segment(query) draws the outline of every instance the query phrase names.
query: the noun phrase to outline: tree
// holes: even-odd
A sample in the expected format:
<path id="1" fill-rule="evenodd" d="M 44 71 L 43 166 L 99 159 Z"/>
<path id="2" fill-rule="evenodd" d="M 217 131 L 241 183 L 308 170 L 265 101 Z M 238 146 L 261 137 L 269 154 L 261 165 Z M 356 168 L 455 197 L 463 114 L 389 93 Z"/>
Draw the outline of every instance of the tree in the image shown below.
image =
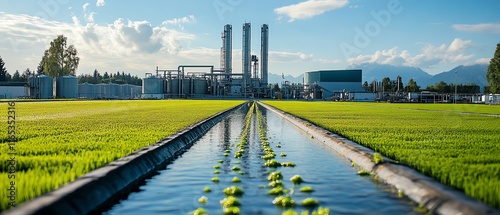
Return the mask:
<path id="1" fill-rule="evenodd" d="M 365 91 L 370 91 L 368 82 L 366 81 L 365 81 L 362 86 Z"/>
<path id="2" fill-rule="evenodd" d="M 80 58 L 77 55 L 77 51 L 75 47 L 71 45 L 67 48 L 67 37 L 64 37 L 64 35 L 60 35 L 50 43 L 50 49 L 46 50 L 42 59 L 44 71 L 50 76 L 55 77 L 66 75 L 75 75 L 75 72 L 78 67 Z"/>
<path id="3" fill-rule="evenodd" d="M 490 61 L 488 68 L 487 75 L 486 73 L 488 83 L 490 86 L 490 92 L 493 93 L 500 93 L 500 43 L 498 43 L 497 46 L 496 50 L 493 57 Z"/>
<path id="4" fill-rule="evenodd" d="M 412 79 L 411 78 L 408 82 L 408 83 L 404 88 L 406 92 L 418 92 L 420 90 L 420 86 L 417 85 L 416 81 L 415 81 Z"/>
<path id="5" fill-rule="evenodd" d="M 386 92 L 391 90 L 392 89 L 392 85 L 389 77 L 386 77 L 382 79 L 382 86 L 384 91 L 386 91 Z"/>
<path id="6" fill-rule="evenodd" d="M 4 81 L 8 81 L 7 79 L 7 75 L 8 73 L 6 68 L 5 67 L 5 63 L 1 57 L 0 55 L 0 82 Z"/>
<path id="7" fill-rule="evenodd" d="M 277 83 L 273 85 L 273 92 L 280 92 L 280 89 L 278 84 Z"/>
<path id="8" fill-rule="evenodd" d="M 43 64 L 44 66 L 44 60 L 45 56 L 44 56 L 37 67 L 36 71 L 36 75 L 40 75 L 45 74 L 44 71 Z"/>
<path id="9" fill-rule="evenodd" d="M 28 81 L 29 77 L 31 77 L 33 73 L 31 72 L 29 68 L 28 68 L 22 73 L 21 78 L 23 82 L 24 82 Z"/>
<path id="10" fill-rule="evenodd" d="M 445 88 L 447 85 L 448 84 L 443 81 L 439 81 L 441 82 L 436 83 L 434 87 L 434 89 L 440 93 L 444 93 L 445 89 Z"/>
<path id="11" fill-rule="evenodd" d="M 12 79 L 13 82 L 22 82 L 22 81 L 21 75 L 18 70 L 15 70 L 17 71 L 13 74 Z"/>

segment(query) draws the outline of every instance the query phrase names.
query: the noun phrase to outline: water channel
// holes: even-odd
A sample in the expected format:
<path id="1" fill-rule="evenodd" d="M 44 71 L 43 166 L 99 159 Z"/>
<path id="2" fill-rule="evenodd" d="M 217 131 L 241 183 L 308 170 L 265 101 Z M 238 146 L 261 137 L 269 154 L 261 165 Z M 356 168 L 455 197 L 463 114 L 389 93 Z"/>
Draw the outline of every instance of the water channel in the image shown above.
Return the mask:
<path id="1" fill-rule="evenodd" d="M 222 208 L 219 202 L 225 197 L 223 192 L 224 188 L 234 185 L 241 187 L 245 193 L 239 198 L 241 214 L 280 214 L 286 210 L 271 204 L 275 196 L 268 195 L 267 176 L 273 170 L 263 165 L 264 160 L 260 158 L 263 154 L 259 139 L 256 116 L 253 115 L 248 147 L 244 155 L 239 159 L 233 157 L 244 123 L 244 118 L 249 107 L 245 106 L 233 112 L 211 129 L 188 150 L 148 180 L 134 192 L 104 213 L 116 215 L 131 214 L 187 214 L 201 207 L 211 214 L 222 214 Z M 261 107 L 260 109 L 267 123 L 269 141 L 280 162 L 290 161 L 296 163 L 295 167 L 280 167 L 276 169 L 282 172 L 284 185 L 289 190 L 294 190 L 291 196 L 298 204 L 293 208 L 299 212 L 303 210 L 311 211 L 316 208 L 307 208 L 300 205 L 304 198 L 313 197 L 319 201 L 319 206 L 329 208 L 331 214 L 420 214 L 414 210 L 415 204 L 406 198 L 399 198 L 394 189 L 368 176 L 359 176 L 356 169 L 351 166 L 351 162 L 307 134 L 276 114 Z M 293 185 L 289 178 L 298 174 L 305 180 L 301 185 Z M 299 192 L 299 188 L 308 185 L 316 191 L 310 193 Z M 203 195 L 209 200 L 204 204 L 197 202 Z M 215 165 L 221 165 L 220 174 L 214 174 Z M 235 166 L 239 166 L 245 175 L 231 169 Z M 236 176 L 242 180 L 239 184 L 230 182 Z M 215 183 L 210 180 L 218 176 L 221 182 Z M 224 156 L 225 150 L 231 150 L 230 156 Z M 205 193 L 204 188 L 211 187 L 211 192 Z M 287 157 L 279 157 L 280 153 L 285 153 Z M 281 148 L 275 147 L 281 144 Z"/>

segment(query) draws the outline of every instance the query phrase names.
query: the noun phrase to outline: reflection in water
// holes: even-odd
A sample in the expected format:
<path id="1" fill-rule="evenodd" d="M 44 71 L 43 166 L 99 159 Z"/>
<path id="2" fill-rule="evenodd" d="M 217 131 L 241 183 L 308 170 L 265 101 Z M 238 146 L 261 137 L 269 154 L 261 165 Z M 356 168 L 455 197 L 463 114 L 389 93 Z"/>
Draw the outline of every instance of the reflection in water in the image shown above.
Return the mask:
<path id="1" fill-rule="evenodd" d="M 267 182 L 268 169 L 261 158 L 263 151 L 260 143 L 256 118 L 254 113 L 249 138 L 249 144 L 245 149 L 245 155 L 240 159 L 234 158 L 235 146 L 239 141 L 239 137 L 244 125 L 244 118 L 249 107 L 245 106 L 235 111 L 222 121 L 216 125 L 192 147 L 153 178 L 147 180 L 138 192 L 131 193 L 126 200 L 122 201 L 104 214 L 187 214 L 197 208 L 202 207 L 212 214 L 223 214 L 219 201 L 224 198 L 223 189 L 233 185 L 231 179 L 236 176 L 240 178 L 242 182 L 237 184 L 245 191 L 244 195 L 240 197 L 242 214 L 281 214 L 284 210 L 272 204 L 274 197 L 267 194 Z M 387 191 L 391 188 L 383 184 L 377 184 L 369 177 L 360 177 L 345 158 L 325 146 L 277 115 L 260 108 L 261 112 L 266 119 L 269 140 L 279 162 L 291 161 L 298 165 L 294 168 L 277 168 L 283 173 L 285 188 L 294 190 L 292 197 L 299 204 L 294 208 L 299 211 L 308 209 L 299 205 L 303 199 L 310 197 L 316 198 L 321 206 L 330 208 L 331 214 L 410 214 L 415 213 L 409 200 L 397 198 L 397 193 Z M 305 181 L 301 186 L 291 184 L 289 180 L 295 174 L 300 174 Z M 310 186 L 316 191 L 312 193 L 302 193 L 297 190 L 306 185 Z M 241 175 L 230 169 L 234 166 L 240 166 L 245 175 Z M 205 204 L 199 203 L 198 199 L 202 196 L 206 196 L 209 201 Z M 220 174 L 214 174 L 214 165 L 221 165 Z M 211 182 L 211 177 L 219 177 L 220 183 Z M 213 192 L 204 193 L 203 189 L 208 185 Z M 229 156 L 223 156 L 227 149 L 231 150 Z M 278 157 L 281 152 L 286 153 L 288 157 Z M 277 143 L 282 144 L 282 148 L 276 148 Z M 222 165 L 217 162 L 223 160 Z"/>

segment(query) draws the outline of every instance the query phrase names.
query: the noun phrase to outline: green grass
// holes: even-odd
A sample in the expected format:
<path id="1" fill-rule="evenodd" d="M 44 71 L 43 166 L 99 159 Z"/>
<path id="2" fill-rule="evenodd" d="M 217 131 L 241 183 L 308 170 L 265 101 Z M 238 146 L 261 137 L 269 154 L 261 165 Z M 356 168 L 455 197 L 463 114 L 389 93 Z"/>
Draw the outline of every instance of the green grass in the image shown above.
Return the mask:
<path id="1" fill-rule="evenodd" d="M 217 113 L 242 103 L 242 101 L 201 101 L 179 100 L 162 100 L 158 101 L 66 101 L 44 102 L 16 102 L 16 125 L 18 141 L 15 146 L 17 167 L 16 174 L 17 202 L 18 204 L 55 189 L 71 181 L 84 174 L 144 147 L 152 144 L 178 131 Z M 0 132 L 0 159 L 5 161 L 9 159 L 7 143 L 8 139 L 7 132 Z M 7 131 L 7 103 L 0 103 L 1 131 Z M 8 162 L 0 162 L 0 179 L 8 179 Z M 7 196 L 7 183 L 0 183 L 0 196 Z M 0 210 L 5 210 L 8 204 L 0 204 Z"/>
<path id="2" fill-rule="evenodd" d="M 500 117 L 488 116 L 486 114 L 500 114 L 500 106 L 451 104 L 408 104 L 329 102 L 290 102 L 266 101 L 266 103 L 292 114 L 370 148 L 389 158 L 396 160 L 434 178 L 442 183 L 464 191 L 468 195 L 484 202 L 500 209 L 500 152 Z"/>

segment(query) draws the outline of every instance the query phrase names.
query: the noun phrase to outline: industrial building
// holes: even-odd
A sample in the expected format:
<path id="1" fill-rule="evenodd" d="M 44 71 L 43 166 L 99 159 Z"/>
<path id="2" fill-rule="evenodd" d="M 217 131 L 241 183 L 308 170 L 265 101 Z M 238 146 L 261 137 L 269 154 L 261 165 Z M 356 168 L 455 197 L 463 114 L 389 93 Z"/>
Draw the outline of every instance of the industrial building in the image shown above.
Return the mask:
<path id="1" fill-rule="evenodd" d="M 0 82 L 0 99 L 9 99 L 26 97 L 28 94 L 28 90 L 27 83 L 23 82 Z"/>
<path id="2" fill-rule="evenodd" d="M 269 98 L 271 93 L 268 83 L 268 57 L 269 35 L 269 28 L 267 24 L 261 25 L 261 38 L 260 63 L 257 55 L 251 55 L 251 23 L 244 23 L 242 27 L 242 68 L 240 73 L 236 73 L 233 68 L 232 49 L 232 25 L 225 25 L 221 36 L 222 42 L 220 66 L 218 69 L 213 65 L 181 65 L 176 69 L 156 69 L 156 73 L 146 73 L 142 86 L 142 97 L 152 99 L 175 98 L 191 98 L 216 97 L 234 97 L 257 98 Z"/>
<path id="3" fill-rule="evenodd" d="M 325 99 L 334 97 L 340 99 L 347 96 L 349 93 L 362 92 L 366 91 L 362 87 L 362 70 L 356 69 L 352 70 L 325 70 L 306 72 L 304 76 L 304 92 L 306 98 L 317 99 Z"/>

